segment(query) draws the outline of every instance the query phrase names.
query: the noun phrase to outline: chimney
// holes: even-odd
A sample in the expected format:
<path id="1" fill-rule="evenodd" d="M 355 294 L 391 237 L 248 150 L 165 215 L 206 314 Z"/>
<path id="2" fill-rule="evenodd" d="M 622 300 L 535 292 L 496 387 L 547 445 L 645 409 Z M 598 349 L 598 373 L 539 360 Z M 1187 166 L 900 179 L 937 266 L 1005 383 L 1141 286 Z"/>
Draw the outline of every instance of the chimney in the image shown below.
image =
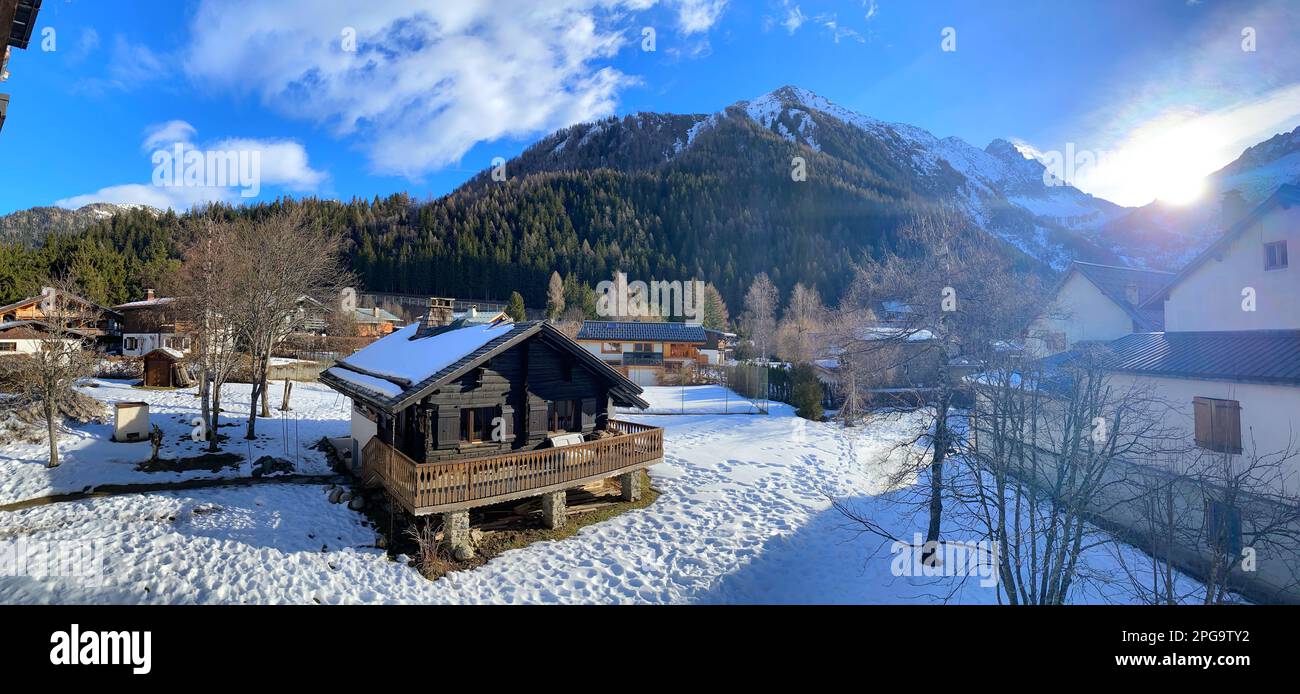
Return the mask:
<path id="1" fill-rule="evenodd" d="M 1225 231 L 1246 216 L 1247 210 L 1247 204 L 1240 190 L 1232 189 L 1223 193 L 1221 207 L 1221 227 Z"/>
<path id="2" fill-rule="evenodd" d="M 1139 294 L 1138 287 L 1136 283 L 1131 282 L 1126 285 L 1125 291 L 1126 301 L 1133 306 L 1137 306 L 1139 299 Z"/>
<path id="3" fill-rule="evenodd" d="M 426 312 L 416 333 L 415 337 L 423 337 L 440 328 L 449 325 L 453 319 L 453 298 L 429 298 Z"/>
<path id="4" fill-rule="evenodd" d="M 468 309 L 467 314 L 467 318 L 471 320 L 475 319 L 477 316 L 477 305 L 471 305 Z"/>
<path id="5" fill-rule="evenodd" d="M 145 290 L 146 297 L 145 300 L 148 301 L 153 301 L 155 298 L 155 290 L 151 288 Z"/>

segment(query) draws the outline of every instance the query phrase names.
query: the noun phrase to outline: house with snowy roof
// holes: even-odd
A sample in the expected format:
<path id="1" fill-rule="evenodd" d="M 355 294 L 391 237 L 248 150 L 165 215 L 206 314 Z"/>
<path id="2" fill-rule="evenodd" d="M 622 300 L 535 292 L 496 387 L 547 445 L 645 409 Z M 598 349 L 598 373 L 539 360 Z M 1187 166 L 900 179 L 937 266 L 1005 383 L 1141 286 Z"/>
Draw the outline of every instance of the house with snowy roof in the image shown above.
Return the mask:
<path id="1" fill-rule="evenodd" d="M 351 399 L 353 463 L 365 484 L 383 487 L 398 508 L 413 516 L 442 513 L 445 540 L 460 553 L 473 553 L 468 541 L 469 509 L 527 497 L 542 496 L 544 522 L 553 528 L 564 523 L 564 490 L 607 478 L 620 477 L 624 499 L 639 498 L 640 470 L 662 460 L 662 429 L 615 420 L 612 416 L 615 406 L 646 408 L 639 386 L 545 321 L 515 323 L 501 315 L 486 323 L 474 315 L 453 316 L 451 299 L 432 298 L 422 320 L 402 328 L 334 364 L 322 373 L 319 380 Z"/>
<path id="2" fill-rule="evenodd" d="M 638 384 L 653 386 L 665 381 L 665 375 L 678 374 L 710 359 L 699 351 L 709 345 L 709 337 L 702 325 L 696 323 L 635 321 L 584 321 L 575 340 L 591 354 Z"/>
<path id="3" fill-rule="evenodd" d="M 52 323 L 58 323 L 93 341 L 97 347 L 110 350 L 116 347 L 121 335 L 122 314 L 99 305 L 79 295 L 45 286 L 40 293 L 0 307 L 0 325 L 9 327 L 11 336 L 25 332 L 32 333 L 50 329 Z M 0 351 L 23 351 L 21 340 L 35 338 L 13 338 L 19 341 L 11 345 L 6 341 L 0 343 Z"/>
<path id="4" fill-rule="evenodd" d="M 1175 276 L 1168 272 L 1073 261 L 1054 290 L 1048 313 L 1033 322 L 1026 333 L 1025 350 L 1032 357 L 1043 357 L 1071 350 L 1082 343 L 1104 343 L 1132 333 L 1156 332 L 1164 329 L 1163 305 L 1152 301 Z"/>
<path id="5" fill-rule="evenodd" d="M 178 300 L 173 297 L 156 297 L 154 289 L 146 289 L 145 299 L 119 305 L 114 308 L 123 318 L 121 351 L 123 356 L 141 357 L 157 349 L 164 348 L 174 350 L 182 354 L 188 353 L 192 346 L 189 326 L 180 318 Z"/>

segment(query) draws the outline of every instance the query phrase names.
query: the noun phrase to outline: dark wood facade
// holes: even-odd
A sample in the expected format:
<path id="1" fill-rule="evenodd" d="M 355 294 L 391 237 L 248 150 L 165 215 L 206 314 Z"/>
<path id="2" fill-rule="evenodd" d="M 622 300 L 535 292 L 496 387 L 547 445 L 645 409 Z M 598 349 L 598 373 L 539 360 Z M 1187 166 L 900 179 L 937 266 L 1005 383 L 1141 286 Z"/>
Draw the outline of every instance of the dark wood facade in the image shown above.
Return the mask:
<path id="1" fill-rule="evenodd" d="M 588 434 L 607 425 L 611 405 L 607 380 L 589 368 L 574 354 L 566 353 L 538 339 L 530 339 L 488 359 L 464 375 L 441 386 L 414 404 L 390 416 L 378 414 L 378 437 L 417 462 L 461 460 L 541 447 L 551 435 L 569 432 Z"/>
<path id="2" fill-rule="evenodd" d="M 321 374 L 320 381 L 352 398 L 354 413 L 374 422 L 371 429 L 354 415 L 353 430 L 362 463 L 359 473 L 366 484 L 381 484 L 408 514 L 448 513 L 497 502 L 549 493 L 603 477 L 626 475 L 662 460 L 662 429 L 611 420 L 613 406 L 647 407 L 639 387 L 549 324 L 539 321 L 511 325 L 491 340 L 416 383 L 379 373 L 345 359 Z M 445 361 L 450 356 L 439 347 L 466 343 L 459 339 L 438 340 L 448 329 L 433 327 L 428 338 L 419 335 L 423 327 L 411 326 L 366 349 L 389 350 L 405 359 L 425 359 L 424 352 L 401 343 L 388 344 L 384 340 L 429 340 L 427 358 Z M 579 434 L 578 440 L 555 441 L 560 434 Z M 480 330 L 482 326 L 450 328 Z"/>

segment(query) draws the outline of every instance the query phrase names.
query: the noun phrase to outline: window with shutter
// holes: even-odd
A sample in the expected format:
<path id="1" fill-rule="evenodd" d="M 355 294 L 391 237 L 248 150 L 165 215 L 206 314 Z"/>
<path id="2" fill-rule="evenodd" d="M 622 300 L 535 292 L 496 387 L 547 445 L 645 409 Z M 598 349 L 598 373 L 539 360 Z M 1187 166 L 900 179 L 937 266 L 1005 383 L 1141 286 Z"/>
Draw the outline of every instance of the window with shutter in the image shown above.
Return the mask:
<path id="1" fill-rule="evenodd" d="M 453 448 L 459 443 L 460 423 L 459 411 L 455 407 L 440 406 L 438 412 L 438 437 L 437 444 L 438 448 Z"/>
<path id="2" fill-rule="evenodd" d="M 536 401 L 530 400 L 529 405 L 527 428 L 529 437 L 540 434 L 545 434 L 548 429 L 548 410 L 547 403 L 540 401 Z"/>
<path id="3" fill-rule="evenodd" d="M 1241 440 L 1240 405 L 1238 401 L 1212 398 L 1195 397 L 1193 402 L 1195 426 L 1195 444 L 1199 447 L 1218 452 L 1237 454 L 1242 452 Z"/>
<path id="4" fill-rule="evenodd" d="M 585 432 L 590 432 L 595 426 L 595 422 L 597 411 L 596 398 L 587 398 L 580 401 L 581 417 L 581 430 Z"/>

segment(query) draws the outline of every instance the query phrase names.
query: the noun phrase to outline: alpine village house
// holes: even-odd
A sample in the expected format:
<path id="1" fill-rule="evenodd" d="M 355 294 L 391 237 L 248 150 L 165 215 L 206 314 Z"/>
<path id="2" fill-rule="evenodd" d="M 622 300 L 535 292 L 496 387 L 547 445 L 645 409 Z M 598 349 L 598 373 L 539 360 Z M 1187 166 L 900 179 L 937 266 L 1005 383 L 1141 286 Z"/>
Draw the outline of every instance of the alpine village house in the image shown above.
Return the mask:
<path id="1" fill-rule="evenodd" d="M 1225 198 L 1222 236 L 1176 274 L 1074 263 L 1057 289 L 1054 315 L 1036 320 L 1027 339 L 1027 351 L 1050 362 L 1067 362 L 1082 350 L 1100 349 L 1111 387 L 1120 392 L 1132 387 L 1146 388 L 1168 406 L 1162 410 L 1163 426 L 1176 435 L 1177 458 L 1216 456 L 1225 469 L 1246 470 L 1253 460 L 1277 460 L 1281 474 L 1267 484 L 1294 493 L 1300 483 L 1300 274 L 1288 261 L 1300 228 L 1300 187 L 1285 184 L 1251 210 L 1240 209 L 1230 192 Z M 1256 547 L 1259 557 L 1256 571 L 1239 573 L 1237 588 L 1262 600 L 1300 603 L 1300 564 L 1295 557 L 1257 544 L 1262 533 L 1278 533 L 1268 519 L 1280 517 L 1267 507 L 1274 503 L 1262 489 L 1227 503 L 1221 490 L 1212 490 L 1176 474 L 1180 460 L 1131 460 L 1125 477 L 1164 475 L 1171 485 L 1177 517 L 1203 538 L 1198 542 L 1175 541 L 1169 550 L 1177 563 L 1193 567 L 1207 561 L 1207 536 L 1226 548 Z M 1142 510 L 1123 498 L 1125 480 L 1117 480 L 1115 496 L 1098 503 L 1106 520 L 1142 536 L 1149 521 Z M 1300 527 L 1286 527 L 1294 537 Z"/>
<path id="2" fill-rule="evenodd" d="M 640 470 L 662 461 L 662 429 L 613 419 L 614 406 L 647 408 L 639 386 L 545 321 L 514 323 L 501 316 L 483 323 L 472 310 L 456 318 L 452 300 L 433 298 L 423 318 L 340 360 L 321 374 L 320 381 L 352 399 L 353 470 L 369 486 L 382 486 L 395 506 L 413 516 L 443 513 L 443 540 L 459 558 L 472 557 L 468 509 L 540 495 L 545 525 L 560 527 L 565 520 L 565 490 L 618 475 L 624 500 L 640 498 Z"/>

